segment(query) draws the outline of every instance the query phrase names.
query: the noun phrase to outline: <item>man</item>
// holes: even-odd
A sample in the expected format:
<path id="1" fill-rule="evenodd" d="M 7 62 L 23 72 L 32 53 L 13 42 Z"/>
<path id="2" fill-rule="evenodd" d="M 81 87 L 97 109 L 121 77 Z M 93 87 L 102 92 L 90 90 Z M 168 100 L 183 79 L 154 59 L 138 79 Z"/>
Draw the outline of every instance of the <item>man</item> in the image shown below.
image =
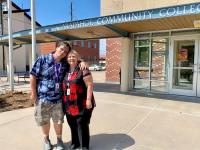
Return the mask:
<path id="1" fill-rule="evenodd" d="M 63 80 L 64 74 L 68 66 L 63 58 L 66 56 L 71 49 L 69 43 L 65 42 L 58 42 L 56 47 L 56 51 L 50 54 L 45 55 L 38 58 L 35 63 L 30 73 L 31 96 L 31 99 L 34 101 L 35 105 L 35 112 L 34 114 L 36 122 L 40 127 L 41 125 L 43 136 L 44 134 L 44 150 L 50 150 L 52 149 L 52 145 L 49 138 L 50 124 L 50 119 L 53 119 L 54 129 L 57 136 L 57 143 L 56 150 L 62 150 L 64 149 L 64 145 L 62 139 L 62 133 L 63 113 L 61 99 L 61 91 L 60 84 Z"/>

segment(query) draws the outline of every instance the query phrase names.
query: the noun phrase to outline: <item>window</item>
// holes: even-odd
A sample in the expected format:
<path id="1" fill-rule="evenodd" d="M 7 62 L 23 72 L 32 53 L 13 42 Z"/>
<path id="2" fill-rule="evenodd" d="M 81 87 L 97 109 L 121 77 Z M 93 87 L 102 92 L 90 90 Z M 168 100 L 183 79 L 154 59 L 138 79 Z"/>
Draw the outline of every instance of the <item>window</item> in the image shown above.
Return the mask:
<path id="1" fill-rule="evenodd" d="M 85 47 L 85 41 L 81 41 L 81 47 Z"/>
<path id="2" fill-rule="evenodd" d="M 92 42 L 88 41 L 88 48 L 91 48 L 91 43 Z"/>
<path id="3" fill-rule="evenodd" d="M 169 45 L 168 38 L 162 37 L 149 37 L 141 35 L 137 35 L 137 38 L 135 38 L 134 43 L 134 74 L 133 78 L 134 78 L 133 84 L 135 89 L 139 89 L 147 91 L 163 92 L 167 92 L 168 90 L 168 62 L 168 53 Z"/>
<path id="4" fill-rule="evenodd" d="M 73 41 L 73 45 L 76 46 L 77 45 L 77 41 Z"/>
<path id="5" fill-rule="evenodd" d="M 149 40 L 137 40 L 139 41 L 135 41 L 135 53 L 136 67 L 148 67 L 149 65 L 149 45 L 150 47 L 149 42 Z"/>
<path id="6" fill-rule="evenodd" d="M 94 43 L 94 47 L 96 50 L 97 46 L 96 42 L 94 42 Z"/>

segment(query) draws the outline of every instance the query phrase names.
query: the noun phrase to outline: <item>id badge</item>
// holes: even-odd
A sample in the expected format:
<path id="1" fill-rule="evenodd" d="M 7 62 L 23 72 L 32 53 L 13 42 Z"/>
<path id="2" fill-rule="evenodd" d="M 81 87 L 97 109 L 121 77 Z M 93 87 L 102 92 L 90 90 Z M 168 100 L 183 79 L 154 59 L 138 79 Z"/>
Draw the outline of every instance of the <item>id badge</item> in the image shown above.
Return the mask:
<path id="1" fill-rule="evenodd" d="M 67 91 L 67 95 L 70 95 L 70 89 L 68 87 Z"/>
<path id="2" fill-rule="evenodd" d="M 59 93 L 60 89 L 60 85 L 61 84 L 57 83 L 55 85 L 55 92 L 58 93 Z"/>

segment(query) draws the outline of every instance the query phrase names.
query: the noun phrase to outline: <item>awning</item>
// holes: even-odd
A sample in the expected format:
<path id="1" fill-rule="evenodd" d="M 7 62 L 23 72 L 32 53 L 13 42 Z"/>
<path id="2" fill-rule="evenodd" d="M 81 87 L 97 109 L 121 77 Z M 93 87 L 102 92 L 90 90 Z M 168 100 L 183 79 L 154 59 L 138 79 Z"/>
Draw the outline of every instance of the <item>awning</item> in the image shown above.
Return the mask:
<path id="1" fill-rule="evenodd" d="M 119 14 L 88 19 L 75 21 L 52 25 L 36 28 L 36 37 L 37 43 L 41 43 L 52 42 L 62 40 L 74 40 L 97 39 L 105 38 L 122 37 L 128 37 L 130 33 L 144 32 L 151 31 L 172 30 L 179 29 L 194 29 L 194 24 L 193 24 L 195 20 L 200 20 L 200 3 L 191 3 L 193 4 L 180 5 L 176 6 L 153 9 L 146 10 Z M 13 33 L 13 43 L 17 45 L 20 44 L 31 44 L 31 30 L 25 30 Z M 0 36 L 0 44 L 8 45 L 8 35 Z"/>

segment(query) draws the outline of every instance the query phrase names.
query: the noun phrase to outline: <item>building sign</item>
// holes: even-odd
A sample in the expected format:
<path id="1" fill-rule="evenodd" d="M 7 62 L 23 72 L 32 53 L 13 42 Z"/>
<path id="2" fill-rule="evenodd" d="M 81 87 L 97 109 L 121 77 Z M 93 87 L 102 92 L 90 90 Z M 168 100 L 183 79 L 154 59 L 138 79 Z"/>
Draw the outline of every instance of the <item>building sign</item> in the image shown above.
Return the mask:
<path id="1" fill-rule="evenodd" d="M 94 18 L 83 20 L 76 21 L 60 24 L 56 27 L 55 28 L 51 28 L 51 31 L 63 30 L 68 29 L 73 29 L 87 27 L 93 26 L 104 25 L 120 23 L 131 22 L 144 20 L 151 19 L 155 19 L 162 18 L 179 16 L 195 14 L 199 14 L 200 12 L 200 3 L 192 3 L 194 4 L 181 5 L 177 6 L 169 7 L 154 9 L 147 10 L 143 11 L 139 11 L 126 13 L 113 15 L 100 17 L 98 18 Z"/>

